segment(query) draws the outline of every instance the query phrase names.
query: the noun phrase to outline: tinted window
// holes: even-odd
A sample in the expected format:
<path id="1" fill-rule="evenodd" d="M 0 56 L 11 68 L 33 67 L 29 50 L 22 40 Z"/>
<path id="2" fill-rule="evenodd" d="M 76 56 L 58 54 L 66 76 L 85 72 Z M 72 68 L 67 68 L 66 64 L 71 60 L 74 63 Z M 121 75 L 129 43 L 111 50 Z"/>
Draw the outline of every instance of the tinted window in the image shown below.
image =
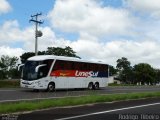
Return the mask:
<path id="1" fill-rule="evenodd" d="M 88 63 L 81 62 L 71 61 L 57 60 L 56 61 L 54 65 L 53 70 L 85 70 L 96 71 L 100 71 L 107 72 L 108 70 L 108 65 L 102 64 Z"/>
<path id="2" fill-rule="evenodd" d="M 38 75 L 39 78 L 46 77 L 47 76 L 53 61 L 54 60 L 45 60 L 44 59 L 43 64 L 46 64 L 46 66 L 40 67 L 38 73 L 39 77 Z"/>
<path id="3" fill-rule="evenodd" d="M 54 65 L 53 70 L 73 70 L 73 65 L 74 67 L 73 62 L 74 61 L 66 61 L 60 60 L 56 60 L 55 64 Z"/>

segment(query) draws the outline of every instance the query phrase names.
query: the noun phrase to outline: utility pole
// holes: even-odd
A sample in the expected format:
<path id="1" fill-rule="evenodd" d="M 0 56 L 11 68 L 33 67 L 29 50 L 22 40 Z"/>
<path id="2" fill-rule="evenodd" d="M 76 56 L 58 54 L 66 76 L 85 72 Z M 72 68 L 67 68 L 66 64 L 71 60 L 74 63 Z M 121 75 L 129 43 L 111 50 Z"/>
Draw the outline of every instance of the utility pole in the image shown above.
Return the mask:
<path id="1" fill-rule="evenodd" d="M 31 15 L 31 19 L 28 21 L 36 23 L 35 24 L 35 56 L 38 55 L 38 37 L 41 37 L 43 35 L 41 31 L 38 31 L 38 23 L 39 25 L 44 23 L 40 20 L 38 22 L 38 16 L 42 15 L 42 13 L 38 13 L 34 15 Z M 34 18 L 35 18 L 35 19 L 34 20 Z"/>

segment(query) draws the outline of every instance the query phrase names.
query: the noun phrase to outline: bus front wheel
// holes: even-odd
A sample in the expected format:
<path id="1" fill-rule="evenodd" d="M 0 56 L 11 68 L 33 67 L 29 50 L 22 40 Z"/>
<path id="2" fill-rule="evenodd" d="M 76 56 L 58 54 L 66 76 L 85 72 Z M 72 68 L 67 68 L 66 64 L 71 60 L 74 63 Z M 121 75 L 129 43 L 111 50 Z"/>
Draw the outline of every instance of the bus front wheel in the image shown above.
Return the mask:
<path id="1" fill-rule="evenodd" d="M 53 83 L 49 83 L 47 91 L 48 89 L 49 92 L 53 92 L 55 89 L 55 84 Z"/>

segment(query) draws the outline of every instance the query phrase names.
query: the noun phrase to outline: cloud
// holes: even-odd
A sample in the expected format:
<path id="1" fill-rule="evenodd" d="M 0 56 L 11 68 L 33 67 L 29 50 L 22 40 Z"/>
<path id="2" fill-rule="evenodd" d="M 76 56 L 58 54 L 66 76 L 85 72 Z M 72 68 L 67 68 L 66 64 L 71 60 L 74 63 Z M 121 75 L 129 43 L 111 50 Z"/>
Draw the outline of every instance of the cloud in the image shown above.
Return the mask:
<path id="1" fill-rule="evenodd" d="M 24 51 L 22 48 L 12 48 L 8 46 L 0 46 L 0 56 L 3 55 L 8 55 L 12 57 L 14 56 L 18 57 L 21 56 Z"/>
<path id="2" fill-rule="evenodd" d="M 149 14 L 154 17 L 158 17 L 159 16 L 160 18 L 160 1 L 158 0 L 124 0 L 123 2 L 125 6 L 127 6 L 136 11 Z"/>
<path id="3" fill-rule="evenodd" d="M 6 13 L 10 11 L 12 9 L 10 5 L 7 1 L 8 0 L 0 0 L 0 15 L 4 13 Z"/>
<path id="4" fill-rule="evenodd" d="M 43 36 L 38 38 L 38 49 L 39 51 L 48 50 L 46 49 L 50 46 L 54 46 L 54 44 L 55 46 L 54 41 L 58 40 L 57 39 L 54 32 L 53 33 L 52 29 L 46 26 L 47 27 L 39 27 L 39 30 L 41 30 L 43 34 Z M 25 46 L 23 46 L 26 51 L 33 51 L 34 53 L 35 45 L 35 35 L 34 37 L 35 33 L 34 28 L 30 27 L 27 29 L 26 28 L 26 33 L 28 30 L 28 33 L 30 33 L 28 38 L 26 40 L 25 38 L 24 45 Z M 27 34 L 23 37 L 27 37 L 29 35 Z"/>
<path id="5" fill-rule="evenodd" d="M 152 25 L 157 26 L 157 22 L 153 20 L 153 21 L 144 22 L 144 19 L 136 15 L 132 10 L 127 8 L 128 7 L 138 10 L 142 12 L 156 12 L 159 8 L 157 1 L 152 4 L 147 0 L 135 0 L 127 0 L 122 2 L 124 3 L 123 7 L 118 8 L 106 6 L 99 4 L 98 1 L 90 0 L 80 1 L 82 0 L 75 0 L 77 1 L 69 0 L 66 1 L 62 0 L 58 0 L 55 4 L 53 9 L 50 11 L 48 16 L 53 28 L 64 32 L 75 33 L 79 33 L 79 38 L 74 41 L 62 39 L 58 41 L 63 41 L 63 46 L 67 45 L 69 44 L 77 53 L 81 57 L 87 59 L 99 61 L 104 61 L 109 64 L 116 65 L 116 60 L 122 57 L 126 57 L 131 60 L 132 64 L 136 64 L 140 62 L 146 62 L 151 64 L 154 66 L 160 66 L 158 62 L 160 52 L 159 51 L 160 46 L 159 40 L 154 38 L 153 36 L 155 33 L 153 29 Z M 104 40 L 101 38 L 110 38 L 110 40 Z M 122 36 L 115 39 L 114 36 Z M 157 5 L 156 9 L 153 7 Z M 57 45 L 61 45 L 58 42 Z M 155 32 L 158 33 L 158 31 Z"/>
<path id="6" fill-rule="evenodd" d="M 19 25 L 17 21 L 15 20 L 8 20 L 10 21 L 5 21 L 0 27 L 0 37 L 1 41 L 0 42 L 1 44 L 6 43 L 10 43 L 18 41 L 22 39 L 23 37 L 21 34 L 22 31 L 19 29 Z"/>
<path id="7" fill-rule="evenodd" d="M 107 63 L 116 66 L 116 60 L 122 57 L 127 57 L 128 59 L 133 65 L 141 62 L 145 62 L 150 64 L 156 67 L 160 67 L 159 61 L 160 57 L 160 42 L 159 29 L 160 25 L 158 21 L 154 20 L 149 21 L 142 18 L 136 15 L 132 10 L 125 7 L 118 8 L 101 5 L 98 1 L 92 0 L 56 0 L 54 7 L 48 14 L 48 19 L 52 26 L 43 26 L 38 28 L 44 33 L 42 37 L 38 38 L 38 50 L 42 51 L 47 49 L 47 47 L 62 47 L 69 46 L 73 48 L 73 50 L 77 52 L 77 55 L 84 59 L 96 61 L 103 61 Z M 9 20 L 0 25 L 0 55 L 4 54 L 11 55 L 16 55 L 18 56 L 25 52 L 31 51 L 34 52 L 35 42 L 35 26 L 30 26 L 23 28 L 19 24 L 18 20 Z M 148 6 L 154 6 L 155 4 L 150 5 L 145 0 L 143 5 L 140 1 L 142 0 L 136 1 L 128 0 L 123 3 L 128 7 L 135 7 L 137 11 L 146 12 L 152 15 L 159 11 L 158 6 L 154 8 Z M 69 35 L 67 38 L 61 36 L 57 37 L 58 32 L 62 32 L 61 34 L 66 33 L 64 32 L 75 34 L 79 33 L 77 39 L 71 40 Z M 135 19 L 138 17 L 138 23 Z M 133 36 L 133 40 L 130 36 Z M 14 46 L 16 43 L 16 47 Z M 135 35 L 136 30 L 136 37 Z"/>
<path id="8" fill-rule="evenodd" d="M 147 40 L 138 41 L 128 40 L 115 40 L 104 43 L 97 41 L 91 41 L 83 39 L 80 38 L 78 41 L 73 41 L 75 42 L 70 43 L 70 45 L 76 52 L 77 50 L 77 54 L 83 58 L 95 61 L 102 61 L 112 65 L 116 66 L 116 60 L 122 57 L 124 57 L 128 58 L 129 61 L 131 61 L 132 65 L 140 63 L 148 63 L 155 67 L 160 67 L 159 61 L 160 57 L 160 52 L 159 47 L 160 49 L 160 43 L 159 41 Z"/>
<path id="9" fill-rule="evenodd" d="M 83 0 L 85 1 L 79 0 L 74 0 L 76 1 L 70 0 L 65 0 L 67 1 L 61 0 L 57 0 L 55 4 L 53 9 L 50 11 L 48 16 L 51 23 L 53 27 L 61 30 L 62 31 L 67 32 L 80 33 L 82 32 L 94 35 L 95 36 L 115 35 L 125 35 L 130 33 L 128 32 L 132 29 L 134 20 L 132 20 L 132 17 L 128 11 L 124 9 L 118 8 L 120 9 L 115 9 L 111 7 L 102 7 L 101 4 L 93 0 Z"/>
<path id="10" fill-rule="evenodd" d="M 21 43 L 24 50 L 27 51 L 34 51 L 35 35 L 35 27 L 33 26 L 29 26 L 25 28 L 21 29 L 19 24 L 17 20 L 8 20 L 10 21 L 5 21 L 0 27 L 0 43 L 1 45 L 10 46 L 13 44 L 18 43 L 16 44 Z M 43 36 L 39 38 L 38 39 L 38 44 L 39 50 L 46 50 L 47 47 L 53 45 L 53 41 L 56 41 L 55 34 L 52 30 L 52 29 L 46 26 L 47 27 L 39 27 L 39 31 L 40 29 L 43 33 Z"/>

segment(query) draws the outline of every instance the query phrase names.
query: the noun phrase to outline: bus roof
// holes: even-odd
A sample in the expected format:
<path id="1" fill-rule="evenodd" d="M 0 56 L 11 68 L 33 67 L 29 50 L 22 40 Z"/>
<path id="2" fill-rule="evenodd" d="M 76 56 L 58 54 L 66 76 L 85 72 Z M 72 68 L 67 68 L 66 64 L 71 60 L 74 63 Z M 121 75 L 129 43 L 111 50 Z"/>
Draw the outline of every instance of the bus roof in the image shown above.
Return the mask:
<path id="1" fill-rule="evenodd" d="M 71 57 L 62 56 L 48 55 L 37 55 L 39 56 L 35 56 L 28 58 L 28 60 L 37 61 L 45 60 L 50 59 L 55 59 L 68 60 L 75 60 L 73 59 L 79 60 L 79 58 Z"/>
<path id="2" fill-rule="evenodd" d="M 101 64 L 105 64 L 107 63 L 99 62 L 89 61 L 78 58 L 72 57 L 61 56 L 49 55 L 37 55 L 39 56 L 34 56 L 27 59 L 30 61 L 40 61 L 50 59 L 61 60 L 74 61 L 80 62 L 93 63 Z"/>

